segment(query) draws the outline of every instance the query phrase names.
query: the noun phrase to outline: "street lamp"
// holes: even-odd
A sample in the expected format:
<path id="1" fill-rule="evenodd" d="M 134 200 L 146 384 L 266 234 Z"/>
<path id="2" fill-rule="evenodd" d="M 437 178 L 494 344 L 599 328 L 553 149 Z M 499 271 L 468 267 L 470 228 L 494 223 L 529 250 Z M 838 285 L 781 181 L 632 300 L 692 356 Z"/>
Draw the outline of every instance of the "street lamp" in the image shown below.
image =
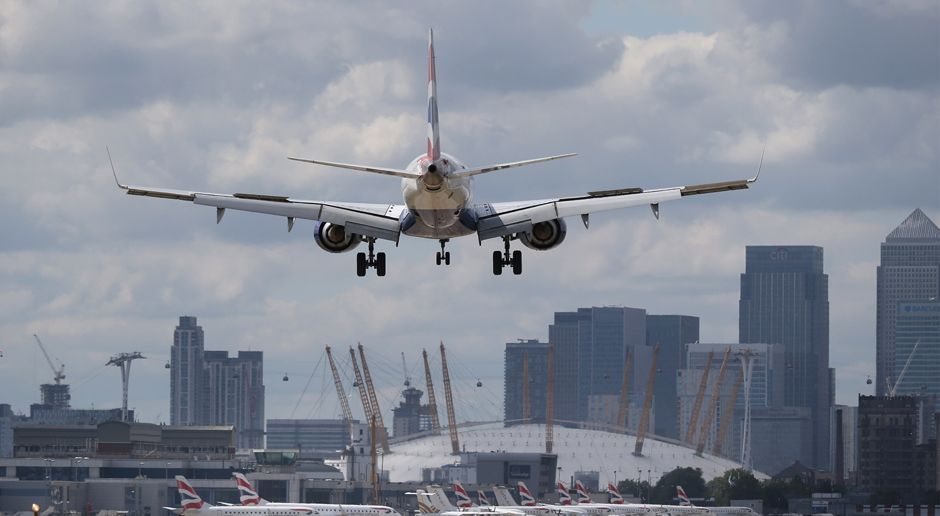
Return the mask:
<path id="1" fill-rule="evenodd" d="M 141 461 L 139 463 L 138 478 L 143 478 L 142 471 L 142 467 L 144 463 L 145 462 Z"/>
<path id="2" fill-rule="evenodd" d="M 165 480 L 168 480 L 168 469 L 170 465 L 170 462 L 166 462 L 165 467 Z"/>

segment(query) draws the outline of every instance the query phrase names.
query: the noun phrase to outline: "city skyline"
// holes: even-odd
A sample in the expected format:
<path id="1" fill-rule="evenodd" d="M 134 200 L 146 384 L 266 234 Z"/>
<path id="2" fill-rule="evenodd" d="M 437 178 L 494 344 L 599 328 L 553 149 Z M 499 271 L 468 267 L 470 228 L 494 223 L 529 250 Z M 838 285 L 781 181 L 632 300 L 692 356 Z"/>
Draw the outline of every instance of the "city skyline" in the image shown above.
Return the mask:
<path id="1" fill-rule="evenodd" d="M 473 383 L 501 392 L 501 370 L 492 366 L 504 343 L 519 338 L 545 339 L 551 312 L 585 306 L 642 306 L 650 312 L 698 316 L 702 341 L 737 341 L 738 281 L 746 245 L 797 244 L 825 247 L 830 284 L 831 365 L 838 370 L 837 402 L 850 405 L 875 373 L 875 276 L 881 240 L 918 206 L 936 221 L 940 71 L 936 67 L 938 15 L 931 2 L 898 4 L 662 5 L 657 3 L 511 4 L 498 20 L 484 5 L 435 5 L 412 12 L 391 6 L 324 3 L 295 11 L 279 6 L 210 7 L 186 14 L 159 3 L 115 9 L 34 4 L 3 12 L 2 130 L 4 243 L 0 251 L 0 366 L 6 400 L 23 412 L 52 377 L 31 336 L 35 333 L 67 368 L 73 407 L 120 407 L 119 373 L 102 365 L 117 352 L 140 351 L 149 359 L 135 362 L 129 403 L 143 421 L 167 421 L 168 337 L 179 314 L 196 314 L 212 334 L 212 349 L 265 351 L 268 418 L 289 417 L 326 343 L 341 348 L 362 341 L 379 362 L 397 364 L 402 351 L 414 370 L 422 348 L 433 349 L 441 338 Z M 352 277 L 348 257 L 323 254 L 312 241 L 312 227 L 299 221 L 289 235 L 282 221 L 231 213 L 218 226 L 212 213 L 121 195 L 114 186 L 103 147 L 109 145 L 122 180 L 218 191 L 253 191 L 373 202 L 397 194 L 398 182 L 374 183 L 357 174 L 298 167 L 283 158 L 296 151 L 339 161 L 403 164 L 422 148 L 424 56 L 427 26 L 434 26 L 441 101 L 452 107 L 441 120 L 442 142 L 474 165 L 542 154 L 550 148 L 580 153 L 568 162 L 498 173 L 476 182 L 480 198 L 549 197 L 570 192 L 697 183 L 753 174 L 766 143 L 762 181 L 749 191 L 663 207 L 658 222 L 648 210 L 592 216 L 589 230 L 569 220 L 567 241 L 552 253 L 528 253 L 522 278 L 488 278 L 490 245 L 453 244 L 450 271 L 434 269 L 435 242 L 402 245 L 383 282 Z M 500 414 L 498 401 L 464 407 L 462 419 Z M 398 397 L 398 365 L 382 375 L 385 400 Z M 339 413 L 325 401 L 321 417 Z M 302 411 L 314 410 L 308 394 Z"/>

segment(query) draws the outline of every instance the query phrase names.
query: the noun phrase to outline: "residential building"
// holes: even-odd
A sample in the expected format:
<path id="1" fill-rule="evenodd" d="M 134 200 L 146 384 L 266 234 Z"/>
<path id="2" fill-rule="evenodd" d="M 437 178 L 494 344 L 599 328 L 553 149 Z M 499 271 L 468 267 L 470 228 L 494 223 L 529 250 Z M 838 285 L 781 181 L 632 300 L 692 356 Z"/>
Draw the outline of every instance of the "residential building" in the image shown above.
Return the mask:
<path id="1" fill-rule="evenodd" d="M 895 394 L 911 395 L 924 398 L 925 417 L 929 420 L 929 414 L 940 411 L 940 301 L 935 299 L 931 301 L 899 303 L 896 315 L 895 334 L 895 352 L 894 363 L 901 367 L 895 380 Z M 936 428 L 931 428 L 930 434 L 936 435 Z"/>
<path id="2" fill-rule="evenodd" d="M 906 360 L 907 355 L 896 349 L 898 307 L 903 303 L 920 302 L 940 298 L 940 229 L 919 209 L 915 209 L 904 221 L 887 235 L 881 246 L 881 262 L 877 269 L 876 367 L 876 394 L 885 395 L 895 383 Z M 910 350 L 910 343 L 904 348 Z"/>
<path id="3" fill-rule="evenodd" d="M 207 424 L 208 420 L 206 412 L 203 378 L 204 333 L 202 327 L 197 325 L 196 316 L 180 316 L 179 325 L 175 328 L 170 363 L 170 420 L 172 425 L 194 425 Z"/>
<path id="4" fill-rule="evenodd" d="M 419 389 L 408 386 L 402 392 L 402 396 L 404 400 L 400 402 L 398 407 L 393 407 L 393 436 L 397 438 L 415 434 L 432 429 L 432 419 L 429 405 L 424 405 L 420 402 L 424 392 Z"/>
<path id="5" fill-rule="evenodd" d="M 858 407 L 837 405 L 832 407 L 831 432 L 831 455 L 830 462 L 835 482 L 847 486 L 854 486 L 858 469 Z"/>
<path id="6" fill-rule="evenodd" d="M 815 246 L 747 246 L 746 251 L 746 271 L 741 276 L 741 289 L 739 311 L 739 342 L 744 343 L 762 343 L 780 345 L 784 354 L 784 406 L 810 408 L 813 425 L 811 466 L 822 469 L 828 469 L 830 407 L 833 396 L 830 391 L 833 378 L 829 366 L 829 320 L 828 275 L 823 272 L 823 248 Z"/>
<path id="7" fill-rule="evenodd" d="M 207 412 L 206 416 L 208 425 L 233 425 L 236 430 L 236 445 L 238 449 L 255 449 L 264 447 L 264 418 L 265 390 L 263 382 L 263 351 L 238 351 L 237 357 L 229 357 L 228 351 L 204 351 L 204 361 L 205 395 Z"/>

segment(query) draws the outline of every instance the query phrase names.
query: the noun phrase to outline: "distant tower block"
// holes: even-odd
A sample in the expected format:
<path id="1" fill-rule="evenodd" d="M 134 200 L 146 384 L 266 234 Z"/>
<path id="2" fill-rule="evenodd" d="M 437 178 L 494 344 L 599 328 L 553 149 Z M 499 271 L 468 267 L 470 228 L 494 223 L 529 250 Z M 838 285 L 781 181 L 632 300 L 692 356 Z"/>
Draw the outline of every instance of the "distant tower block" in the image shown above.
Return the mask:
<path id="1" fill-rule="evenodd" d="M 114 365 L 120 367 L 122 376 L 122 421 L 127 421 L 128 407 L 128 397 L 129 379 L 131 364 L 133 360 L 146 358 L 139 352 L 121 353 L 112 357 L 106 365 Z"/>

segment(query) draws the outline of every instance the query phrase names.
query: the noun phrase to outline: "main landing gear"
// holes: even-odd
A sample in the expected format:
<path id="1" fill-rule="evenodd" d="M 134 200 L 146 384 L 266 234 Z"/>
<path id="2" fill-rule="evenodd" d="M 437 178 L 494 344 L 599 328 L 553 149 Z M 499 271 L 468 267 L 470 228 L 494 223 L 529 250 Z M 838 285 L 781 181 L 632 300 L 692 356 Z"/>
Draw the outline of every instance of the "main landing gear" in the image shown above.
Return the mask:
<path id="1" fill-rule="evenodd" d="M 375 238 L 368 238 L 368 256 L 362 252 L 357 253 L 357 276 L 364 277 L 368 268 L 375 268 L 377 276 L 385 276 L 386 272 L 386 255 L 384 252 L 374 253 Z"/>
<path id="2" fill-rule="evenodd" d="M 441 251 L 436 253 L 436 262 L 439 267 L 442 263 L 446 265 L 450 265 L 450 253 L 445 251 L 445 246 L 449 239 L 441 239 L 440 241 Z"/>
<path id="3" fill-rule="evenodd" d="M 505 247 L 504 252 L 496 251 L 493 252 L 493 275 L 502 275 L 502 269 L 507 266 L 511 266 L 514 275 L 521 275 L 522 271 L 522 254 L 520 250 L 510 252 L 510 243 L 511 237 L 505 235 L 503 238 Z"/>

